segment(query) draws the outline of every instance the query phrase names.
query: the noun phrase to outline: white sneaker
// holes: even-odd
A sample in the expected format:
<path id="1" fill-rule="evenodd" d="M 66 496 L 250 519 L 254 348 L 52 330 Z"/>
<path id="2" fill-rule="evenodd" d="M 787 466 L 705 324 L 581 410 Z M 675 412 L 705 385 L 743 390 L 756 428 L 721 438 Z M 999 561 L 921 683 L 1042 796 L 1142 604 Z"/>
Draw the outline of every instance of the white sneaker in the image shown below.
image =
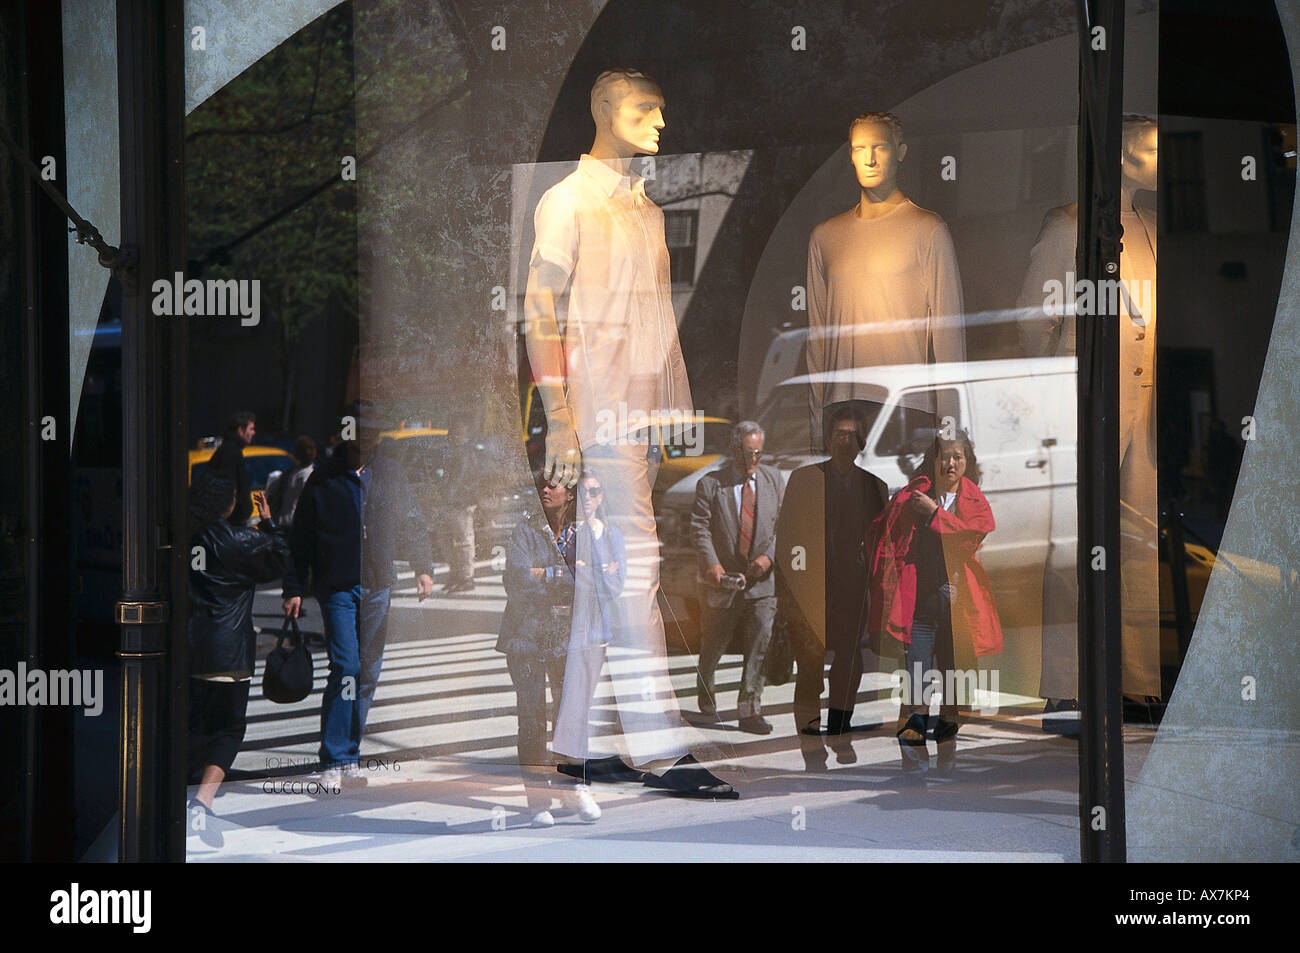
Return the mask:
<path id="1" fill-rule="evenodd" d="M 365 769 L 358 763 L 349 763 L 343 767 L 342 771 L 343 779 L 349 786 L 365 786 L 367 783 L 367 775 Z"/>
<path id="2" fill-rule="evenodd" d="M 536 813 L 532 819 L 532 826 L 536 828 L 548 828 L 554 826 L 555 820 L 553 816 L 549 810 L 543 810 Z"/>
<path id="3" fill-rule="evenodd" d="M 340 768 L 336 767 L 332 767 L 321 772 L 321 786 L 332 789 L 337 789 L 341 787 L 342 783 L 342 772 Z"/>
<path id="4" fill-rule="evenodd" d="M 582 820 L 589 823 L 598 820 L 601 816 L 601 809 L 591 793 L 590 785 L 583 783 L 578 783 L 564 791 L 563 798 L 566 807 L 576 810 Z"/>

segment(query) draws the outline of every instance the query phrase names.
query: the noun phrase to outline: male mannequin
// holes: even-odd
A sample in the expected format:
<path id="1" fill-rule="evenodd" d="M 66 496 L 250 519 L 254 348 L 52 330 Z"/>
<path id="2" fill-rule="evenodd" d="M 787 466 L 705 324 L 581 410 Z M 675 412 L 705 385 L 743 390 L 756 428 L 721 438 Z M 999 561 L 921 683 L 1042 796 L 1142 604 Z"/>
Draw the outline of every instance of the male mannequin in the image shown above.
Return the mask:
<path id="1" fill-rule="evenodd" d="M 680 794 L 734 798 L 735 792 L 689 758 L 676 698 L 669 681 L 662 619 L 658 607 L 658 544 L 651 494 L 657 463 L 631 435 L 650 416 L 689 415 L 691 399 L 672 306 L 662 211 L 645 196 L 643 180 L 630 171 L 634 155 L 657 153 L 665 100 L 657 82 L 639 71 L 624 69 L 602 72 L 591 92 L 591 110 L 596 129 L 594 144 L 576 170 L 544 194 L 535 214 L 536 242 L 531 259 L 525 303 L 528 355 L 546 413 L 548 430 L 543 474 L 553 483 L 575 485 L 580 471 L 598 478 L 609 522 L 624 538 L 628 557 L 627 580 L 618 596 L 586 610 L 574 603 L 574 626 L 553 746 L 558 755 L 584 762 L 589 758 L 589 707 L 607 650 L 577 620 L 599 617 L 608 620 L 610 654 L 621 662 L 614 686 L 629 758 L 647 771 L 646 784 Z M 579 544 L 578 560 L 589 565 L 595 561 Z"/>
<path id="2" fill-rule="evenodd" d="M 1158 129 L 1149 117 L 1125 116 L 1121 160 L 1121 221 L 1123 237 L 1119 279 L 1127 292 L 1119 297 L 1120 345 L 1120 453 L 1122 632 L 1123 694 L 1138 700 L 1161 695 L 1159 660 L 1158 523 L 1154 379 L 1155 357 L 1157 227 L 1155 209 L 1134 206 L 1134 193 L 1157 188 Z M 1018 305 L 1036 311 L 1019 326 L 1026 357 L 1076 354 L 1076 317 L 1069 301 L 1061 311 L 1045 306 L 1051 281 L 1067 286 L 1066 274 L 1075 270 L 1078 202 L 1048 211 L 1031 257 Z M 1051 548 L 1044 577 L 1043 649 L 1040 694 L 1048 700 L 1048 711 L 1074 710 L 1077 696 L 1077 585 L 1075 554 Z M 1065 717 L 1057 717 L 1060 729 L 1071 734 L 1076 730 Z M 1044 312 L 1054 319 L 1045 325 L 1039 317 Z"/>
<path id="3" fill-rule="evenodd" d="M 870 366 L 964 361 L 966 357 L 960 278 L 951 236 L 940 215 L 917 207 L 898 189 L 898 169 L 907 152 L 900 121 L 890 113 L 870 112 L 854 118 L 849 131 L 851 161 L 861 190 L 857 206 L 816 226 L 810 236 L 807 280 L 809 319 L 807 361 L 810 374 Z M 851 383 L 824 384 L 816 381 L 812 386 L 810 433 L 813 449 L 820 449 L 823 411 L 832 404 L 871 395 L 855 392 Z M 939 413 L 956 413 L 956 409 L 937 408 Z"/>

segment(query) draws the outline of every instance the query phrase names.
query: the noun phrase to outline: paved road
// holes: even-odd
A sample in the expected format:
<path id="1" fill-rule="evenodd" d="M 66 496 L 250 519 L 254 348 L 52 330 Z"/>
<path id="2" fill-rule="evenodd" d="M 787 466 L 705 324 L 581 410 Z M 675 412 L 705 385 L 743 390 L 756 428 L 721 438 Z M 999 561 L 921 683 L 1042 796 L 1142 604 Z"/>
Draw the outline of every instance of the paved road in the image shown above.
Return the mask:
<path id="1" fill-rule="evenodd" d="M 795 735 L 791 713 L 793 684 L 767 689 L 763 708 L 778 730 L 766 737 L 747 735 L 731 725 L 690 729 L 695 755 L 743 793 L 740 801 L 686 801 L 630 784 L 596 786 L 604 817 L 591 826 L 556 806 L 556 828 L 532 830 L 515 759 L 514 698 L 503 657 L 492 649 L 505 595 L 497 575 L 484 563 L 474 593 L 416 603 L 409 573 L 395 595 L 388 648 L 363 750 L 368 784 L 322 792 L 312 776 L 319 736 L 319 706 L 326 668 L 323 650 L 315 652 L 316 691 L 299 705 L 273 705 L 260 697 L 260 671 L 254 682 L 246 743 L 216 804 L 225 845 L 217 850 L 190 836 L 188 860 L 675 860 L 1078 860 L 1077 753 L 1073 742 L 1041 733 L 1033 700 L 1001 693 L 996 712 L 975 710 L 962 729 L 953 763 L 940 765 L 932 743 L 925 762 L 906 772 L 892 730 L 898 707 L 887 698 L 888 676 L 869 675 L 857 720 L 884 722 L 884 727 L 838 740 L 834 746 Z M 593 717 L 610 752 L 617 735 L 609 675 L 598 691 Z M 685 708 L 694 708 L 694 657 L 673 656 L 671 677 Z M 741 659 L 726 656 L 718 674 L 721 703 L 734 705 Z M 277 591 L 258 593 L 257 622 L 269 630 L 276 629 Z M 304 629 L 319 630 L 319 609 L 311 602 Z M 263 655 L 274 640 L 261 639 Z"/>

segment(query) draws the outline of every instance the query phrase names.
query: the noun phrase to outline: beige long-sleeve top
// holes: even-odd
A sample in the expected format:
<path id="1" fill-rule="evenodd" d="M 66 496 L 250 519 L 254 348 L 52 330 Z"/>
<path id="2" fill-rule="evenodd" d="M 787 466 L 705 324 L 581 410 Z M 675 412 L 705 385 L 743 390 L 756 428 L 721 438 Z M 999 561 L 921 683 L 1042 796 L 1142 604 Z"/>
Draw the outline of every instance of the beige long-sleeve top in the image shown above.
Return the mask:
<path id="1" fill-rule="evenodd" d="M 951 235 L 942 217 L 907 200 L 887 215 L 876 219 L 859 219 L 856 207 L 819 224 L 811 234 L 808 257 L 808 309 L 809 313 L 808 368 L 813 373 L 871 366 L 927 363 L 932 346 L 935 362 L 965 361 L 966 353 L 960 277 Z M 833 385 L 812 396 L 819 407 L 857 396 L 848 385 Z"/>

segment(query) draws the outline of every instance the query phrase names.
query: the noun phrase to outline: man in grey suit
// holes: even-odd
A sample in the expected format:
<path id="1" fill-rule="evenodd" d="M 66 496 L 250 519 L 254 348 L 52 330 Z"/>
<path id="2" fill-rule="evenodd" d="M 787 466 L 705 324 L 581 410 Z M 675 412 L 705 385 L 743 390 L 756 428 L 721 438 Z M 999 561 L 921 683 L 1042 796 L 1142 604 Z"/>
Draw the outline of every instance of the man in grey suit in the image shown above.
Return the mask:
<path id="1" fill-rule="evenodd" d="M 774 728 L 762 715 L 763 666 L 771 636 L 776 604 L 773 572 L 776 521 L 782 501 L 783 483 L 778 469 L 760 464 L 765 431 L 754 421 L 742 421 L 732 431 L 730 462 L 702 477 L 697 484 L 692 516 L 692 533 L 700 568 L 702 614 L 698 690 L 700 713 L 706 718 L 717 718 L 714 671 L 736 628 L 740 629 L 744 666 L 738 701 L 739 728 L 752 733 L 769 734 Z"/>

